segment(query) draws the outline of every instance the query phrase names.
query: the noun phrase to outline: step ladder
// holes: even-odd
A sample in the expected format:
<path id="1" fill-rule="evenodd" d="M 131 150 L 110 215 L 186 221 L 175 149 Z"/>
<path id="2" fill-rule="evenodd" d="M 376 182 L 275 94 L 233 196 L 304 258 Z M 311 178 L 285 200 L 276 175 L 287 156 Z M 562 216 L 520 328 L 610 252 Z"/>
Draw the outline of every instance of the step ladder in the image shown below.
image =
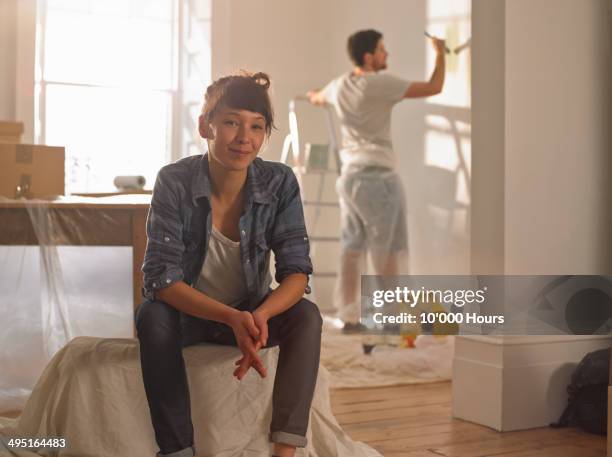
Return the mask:
<path id="1" fill-rule="evenodd" d="M 311 245 L 312 257 L 316 252 L 316 248 L 319 243 L 337 243 L 341 240 L 339 236 L 324 236 L 316 234 L 321 215 L 321 209 L 325 207 L 339 208 L 339 202 L 323 201 L 323 193 L 325 188 L 326 178 L 336 178 L 340 173 L 341 167 L 335 123 L 334 113 L 331 105 L 325 105 L 321 108 L 325 111 L 329 143 L 321 144 L 305 143 L 303 152 L 301 149 L 296 104 L 300 102 L 308 103 L 308 98 L 300 95 L 289 102 L 289 133 L 285 138 L 281 158 L 282 163 L 292 166 L 302 192 L 302 203 L 305 208 L 314 207 L 314 216 L 311 222 L 309 238 Z M 319 175 L 314 200 L 305 199 L 304 184 L 304 177 L 310 175 Z M 335 272 L 314 272 L 312 276 L 316 278 L 330 278 L 338 276 Z M 330 168 L 330 162 L 333 162 L 334 167 Z"/>

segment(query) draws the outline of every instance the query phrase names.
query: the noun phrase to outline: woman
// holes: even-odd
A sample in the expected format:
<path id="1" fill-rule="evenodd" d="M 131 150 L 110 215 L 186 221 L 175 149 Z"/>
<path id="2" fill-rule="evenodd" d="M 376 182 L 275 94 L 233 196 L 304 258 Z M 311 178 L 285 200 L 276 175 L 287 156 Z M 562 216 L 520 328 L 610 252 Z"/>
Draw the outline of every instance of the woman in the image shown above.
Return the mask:
<path id="1" fill-rule="evenodd" d="M 223 77 L 208 87 L 198 130 L 208 145 L 208 153 L 185 158 L 162 168 L 157 177 L 147 223 L 148 242 L 143 269 L 145 302 L 140 305 L 136 318 L 144 383 L 160 455 L 176 457 L 191 456 L 195 454 L 188 385 L 181 348 L 203 341 L 237 345 L 243 354 L 233 375 L 241 379 L 252 366 L 263 378 L 266 370 L 258 354 L 259 348 L 280 345 L 280 351 L 273 394 L 273 412 L 269 440 L 274 443 L 274 454 L 280 457 L 293 456 L 296 448 L 305 446 L 309 412 L 318 370 L 322 319 L 316 305 L 303 298 L 312 269 L 299 189 L 291 169 L 279 163 L 265 161 L 256 157 L 273 129 L 273 113 L 268 92 L 270 81 L 266 74 Z M 275 253 L 277 288 L 271 292 L 270 251 Z"/>

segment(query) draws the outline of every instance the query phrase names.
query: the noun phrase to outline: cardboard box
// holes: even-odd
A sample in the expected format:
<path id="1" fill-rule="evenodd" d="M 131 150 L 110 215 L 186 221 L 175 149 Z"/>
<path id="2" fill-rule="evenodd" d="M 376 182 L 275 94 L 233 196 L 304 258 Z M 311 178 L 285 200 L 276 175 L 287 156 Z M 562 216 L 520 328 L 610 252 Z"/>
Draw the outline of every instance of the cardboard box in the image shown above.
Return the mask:
<path id="1" fill-rule="evenodd" d="M 65 194 L 65 151 L 63 147 L 54 147 L 39 145 L 18 144 L 0 143 L 0 196 L 15 198 L 23 197 L 30 198 L 43 198 Z"/>
<path id="2" fill-rule="evenodd" d="M 5 143 L 20 143 L 21 139 L 24 129 L 23 122 L 0 121 L 0 142 Z"/>

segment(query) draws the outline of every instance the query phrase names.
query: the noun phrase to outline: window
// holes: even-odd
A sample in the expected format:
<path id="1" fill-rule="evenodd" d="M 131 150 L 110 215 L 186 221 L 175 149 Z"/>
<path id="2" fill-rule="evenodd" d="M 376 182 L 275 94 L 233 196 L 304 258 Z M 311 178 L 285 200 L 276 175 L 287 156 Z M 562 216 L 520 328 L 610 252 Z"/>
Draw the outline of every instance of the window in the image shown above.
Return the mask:
<path id="1" fill-rule="evenodd" d="M 425 124 L 424 153 L 419 181 L 422 201 L 426 202 L 427 210 L 417 216 L 420 224 L 428 227 L 427 235 L 432 252 L 428 259 L 417 260 L 417 264 L 425 260 L 428 269 L 439 273 L 460 274 L 470 272 L 470 253 L 471 157 L 471 50 L 470 46 L 471 26 L 471 0 L 427 0 L 426 30 L 433 35 L 444 37 L 451 52 L 446 55 L 446 76 L 443 92 L 424 101 Z M 435 53 L 430 43 L 425 41 L 427 68 L 434 68 Z"/>
<path id="2" fill-rule="evenodd" d="M 160 167 L 172 160 L 187 154 L 193 134 L 183 127 L 189 110 L 183 108 L 195 102 L 192 94 L 185 90 L 188 82 L 200 84 L 200 95 L 210 80 L 210 63 L 202 65 L 194 72 L 189 62 L 210 55 L 210 2 L 197 0 L 41 0 L 38 26 L 37 123 L 36 133 L 38 143 L 66 146 L 66 189 L 67 193 L 106 191 L 113 190 L 113 178 L 117 175 L 144 175 L 150 188 Z M 194 50 L 192 37 L 197 34 L 199 41 Z"/>
<path id="3" fill-rule="evenodd" d="M 447 47 L 452 51 L 446 55 L 446 77 L 443 92 L 437 96 L 426 99 L 426 116 L 425 163 L 432 175 L 432 182 L 436 182 L 438 198 L 443 194 L 439 189 L 448 189 L 446 201 L 441 205 L 450 211 L 460 210 L 467 219 L 467 213 L 463 210 L 469 207 L 470 170 L 471 160 L 471 134 L 470 101 L 471 84 L 470 80 L 471 50 L 469 46 L 471 31 L 471 2 L 467 0 L 455 0 L 452 4 L 441 0 L 428 0 L 427 7 L 428 14 L 427 29 L 434 35 L 446 38 Z M 434 68 L 435 52 L 427 41 L 427 52 L 428 68 Z M 459 232 L 465 234 L 467 230 L 467 222 L 461 226 Z"/>

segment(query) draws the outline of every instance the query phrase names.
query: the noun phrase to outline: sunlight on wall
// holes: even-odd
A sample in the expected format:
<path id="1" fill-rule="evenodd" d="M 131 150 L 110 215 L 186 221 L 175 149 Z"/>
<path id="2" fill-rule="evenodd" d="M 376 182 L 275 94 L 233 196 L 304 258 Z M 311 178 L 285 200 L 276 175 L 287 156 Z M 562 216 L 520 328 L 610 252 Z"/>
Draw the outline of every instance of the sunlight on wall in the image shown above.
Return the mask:
<path id="1" fill-rule="evenodd" d="M 471 33 L 471 0 L 428 0 L 428 25 L 427 29 L 430 34 L 446 39 L 447 46 L 452 52 L 446 56 L 447 71 L 444 90 L 442 94 L 428 100 L 432 103 L 441 104 L 449 106 L 470 107 L 470 79 L 471 54 L 469 44 Z M 427 51 L 427 68 L 433 68 L 435 61 L 435 53 L 432 46 L 428 44 Z M 457 48 L 465 46 L 467 42 L 468 46 L 456 52 Z"/>
<path id="2" fill-rule="evenodd" d="M 445 271 L 463 271 L 469 268 L 469 257 L 466 250 L 469 243 L 470 172 L 471 167 L 470 68 L 471 0 L 427 0 L 427 33 L 443 38 L 451 52 L 446 55 L 446 75 L 443 93 L 425 100 L 424 181 L 423 191 L 426 202 L 427 221 L 434 230 L 430 235 L 439 251 L 456 260 Z M 433 46 L 427 41 L 426 54 L 427 68 L 434 68 L 436 55 Z"/>

